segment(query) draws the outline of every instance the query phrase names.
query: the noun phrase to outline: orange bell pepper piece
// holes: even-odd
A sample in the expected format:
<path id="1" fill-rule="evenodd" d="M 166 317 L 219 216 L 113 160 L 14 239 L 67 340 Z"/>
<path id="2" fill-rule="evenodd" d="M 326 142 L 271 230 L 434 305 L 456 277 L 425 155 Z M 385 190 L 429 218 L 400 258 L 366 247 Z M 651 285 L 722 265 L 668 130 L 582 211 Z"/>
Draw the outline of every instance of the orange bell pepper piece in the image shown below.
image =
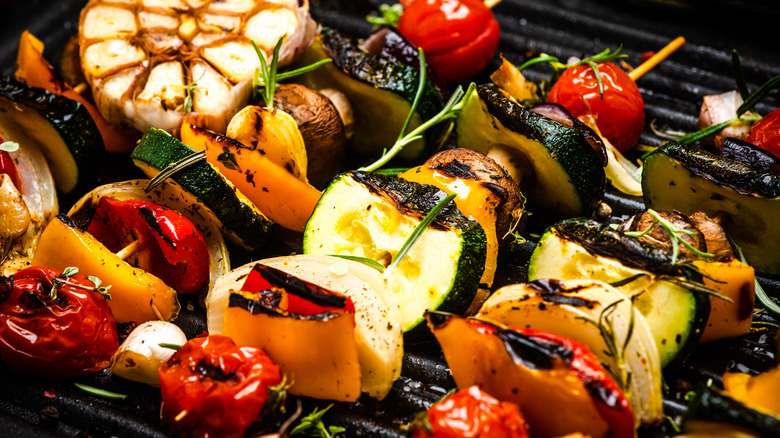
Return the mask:
<path id="1" fill-rule="evenodd" d="M 136 142 L 141 137 L 139 132 L 120 129 L 110 124 L 93 104 L 62 81 L 56 74 L 54 69 L 43 56 L 44 44 L 28 31 L 24 31 L 20 37 L 15 76 L 19 80 L 24 82 L 31 86 L 45 89 L 52 93 L 60 95 L 83 104 L 92 117 L 102 137 L 106 151 L 113 153 L 128 153 L 132 151 Z"/>

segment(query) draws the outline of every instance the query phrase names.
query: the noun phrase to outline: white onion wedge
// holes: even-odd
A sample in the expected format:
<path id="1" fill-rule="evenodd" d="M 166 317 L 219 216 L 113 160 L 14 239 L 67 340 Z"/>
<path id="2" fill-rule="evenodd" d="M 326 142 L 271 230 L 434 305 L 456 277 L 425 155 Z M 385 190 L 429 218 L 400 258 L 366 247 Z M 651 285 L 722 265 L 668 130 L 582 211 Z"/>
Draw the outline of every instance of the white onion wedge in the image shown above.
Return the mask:
<path id="1" fill-rule="evenodd" d="M 150 321 L 137 326 L 119 347 L 112 357 L 110 363 L 110 369 L 111 373 L 123 378 L 159 387 L 159 378 L 158 369 L 175 353 L 175 349 L 169 348 L 160 344 L 182 345 L 187 342 L 186 336 L 180 328 L 171 322 L 157 321 Z"/>

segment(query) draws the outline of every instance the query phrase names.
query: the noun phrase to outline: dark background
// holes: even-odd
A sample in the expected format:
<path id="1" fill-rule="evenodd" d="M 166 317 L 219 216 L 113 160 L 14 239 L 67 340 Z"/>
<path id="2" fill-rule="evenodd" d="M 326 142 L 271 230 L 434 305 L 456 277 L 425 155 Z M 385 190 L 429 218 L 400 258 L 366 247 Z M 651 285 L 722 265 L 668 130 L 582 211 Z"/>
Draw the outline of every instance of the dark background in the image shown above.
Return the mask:
<path id="1" fill-rule="evenodd" d="M 776 28 L 780 20 L 780 9 L 773 0 L 738 1 L 734 0 L 688 1 L 679 6 L 643 1 L 554 0 L 550 1 L 506 0 L 494 9 L 501 26 L 502 38 L 499 51 L 516 64 L 541 51 L 565 59 L 571 56 L 585 56 L 622 45 L 629 64 L 638 65 L 643 52 L 656 51 L 680 34 L 689 42 L 674 55 L 638 81 L 646 103 L 647 123 L 654 119 L 658 126 L 689 131 L 694 130 L 702 96 L 735 89 L 730 58 L 732 48 L 740 52 L 751 90 L 780 72 L 780 53 Z M 165 436 L 169 431 L 159 420 L 159 390 L 113 378 L 105 371 L 92 376 L 58 382 L 9 374 L 0 364 L 0 436 Z M 364 399 L 353 405 L 337 404 L 326 421 L 347 426 L 349 436 L 402 436 L 400 426 L 454 385 L 434 343 L 407 347 L 402 377 L 382 404 Z M 674 416 L 684 409 L 683 393 L 711 377 L 717 380 L 725 369 L 761 371 L 776 361 L 772 338 L 775 330 L 761 331 L 739 339 L 718 342 L 697 350 L 691 359 L 666 371 L 665 376 L 670 388 L 666 403 L 667 412 Z M 25 28 L 45 42 L 47 57 L 56 65 L 64 42 L 75 33 L 83 0 L 0 0 L 0 72 L 13 73 L 18 37 Z M 320 22 L 360 37 L 370 33 L 371 27 L 364 19 L 381 1 L 320 1 L 313 1 L 312 12 Z M 502 265 L 497 283 L 523 281 L 532 242 Z M 128 394 L 128 399 L 117 403 L 87 395 L 73 388 L 73 380 Z M 179 322 L 192 337 L 205 329 L 202 310 L 186 310 L 187 302 Z M 638 200 L 611 193 L 606 198 L 620 216 L 642 206 Z M 530 230 L 537 232 L 552 220 L 547 216 L 534 214 Z M 776 93 L 757 107 L 764 115 L 778 106 Z M 646 128 L 640 143 L 656 145 L 663 141 Z M 526 75 L 538 80 L 550 74 L 544 67 L 532 67 Z M 667 427 L 643 431 L 642 436 L 663 436 L 671 433 Z M 288 253 L 291 248 L 272 244 L 266 252 Z M 762 279 L 772 292 L 780 290 L 777 281 Z M 307 409 L 325 403 L 306 400 Z"/>

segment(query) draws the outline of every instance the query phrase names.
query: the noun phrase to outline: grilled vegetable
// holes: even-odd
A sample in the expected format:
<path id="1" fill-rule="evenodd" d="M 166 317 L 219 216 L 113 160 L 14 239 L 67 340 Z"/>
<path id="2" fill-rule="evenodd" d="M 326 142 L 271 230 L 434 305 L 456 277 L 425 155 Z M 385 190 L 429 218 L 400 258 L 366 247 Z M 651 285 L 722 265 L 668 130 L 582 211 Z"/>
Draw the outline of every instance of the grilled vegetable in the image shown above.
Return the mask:
<path id="1" fill-rule="evenodd" d="M 334 62 L 302 78 L 302 83 L 314 89 L 335 88 L 347 95 L 354 110 L 355 122 L 355 132 L 351 147 L 359 154 L 378 156 L 396 140 L 410 111 L 419 83 L 419 68 L 394 62 L 360 49 L 357 40 L 350 39 L 334 30 L 326 28 L 302 59 L 302 63 L 310 64 L 319 59 L 332 58 Z M 423 122 L 435 116 L 443 107 L 442 97 L 430 81 L 426 81 L 423 94 L 406 132 L 411 132 Z M 406 145 L 399 156 L 408 160 L 418 159 L 439 145 L 443 132 L 442 126 L 435 126 L 424 133 L 424 138 Z"/>
<path id="2" fill-rule="evenodd" d="M 264 413 L 272 414 L 284 398 L 283 380 L 278 366 L 260 349 L 236 344 L 229 338 L 222 336 L 207 336 L 193 339 L 183 345 L 159 371 L 162 399 L 161 417 L 183 436 L 240 436 Z"/>
<path id="3" fill-rule="evenodd" d="M 486 265 L 480 283 L 488 288 L 493 284 L 500 244 L 511 232 L 517 233 L 521 232 L 519 225 L 523 220 L 525 200 L 512 179 L 502 167 L 493 160 L 475 151 L 464 149 L 454 149 L 441 152 L 430 158 L 424 165 L 413 168 L 400 175 L 404 179 L 422 184 L 433 185 L 448 193 L 458 193 L 454 201 L 461 212 L 466 216 L 479 222 L 485 233 L 487 242 Z"/>
<path id="4" fill-rule="evenodd" d="M 662 418 L 661 366 L 654 336 L 647 321 L 628 299 L 616 289 L 598 281 L 586 280 L 573 280 L 563 281 L 543 279 L 524 284 L 511 285 L 500 288 L 485 303 L 478 313 L 478 317 L 513 326 L 526 327 L 547 331 L 576 340 L 587 346 L 609 369 L 628 395 L 637 423 L 655 423 Z"/>
<path id="5" fill-rule="evenodd" d="M 135 200 L 145 200 L 175 210 L 191 221 L 197 227 L 197 231 L 205 241 L 208 250 L 209 260 L 209 280 L 207 290 L 211 290 L 219 277 L 230 270 L 230 260 L 224 241 L 220 232 L 220 223 L 211 211 L 203 206 L 194 195 L 186 191 L 174 181 L 165 181 L 147 193 L 144 189 L 150 180 L 141 180 L 132 180 L 100 186 L 92 190 L 75 203 L 68 214 L 79 227 L 86 229 L 92 221 L 100 199 L 105 197 L 120 201 Z"/>
<path id="6" fill-rule="evenodd" d="M 200 162 L 192 165 L 174 174 L 170 178 L 195 197 L 220 222 L 223 236 L 246 248 L 256 249 L 265 241 L 272 223 L 263 213 L 210 164 Z M 196 151 L 161 130 L 151 129 L 144 135 L 131 155 L 134 162 L 148 177 L 153 177 L 168 166 L 192 155 Z"/>
<path id="7" fill-rule="evenodd" d="M 105 299 L 96 291 L 97 285 L 95 280 L 74 272 L 72 268 L 63 272 L 45 267 L 28 267 L 9 277 L 0 277 L 0 359 L 11 370 L 30 374 L 45 379 L 61 379 L 91 373 L 107 367 L 109 359 L 118 346 L 116 324 Z"/>
<path id="8" fill-rule="evenodd" d="M 569 339 L 539 330 L 501 327 L 490 323 L 465 319 L 452 315 L 437 313 L 428 313 L 428 322 L 434 334 L 441 345 L 448 365 L 459 388 L 476 385 L 499 400 L 516 403 L 525 416 L 533 436 L 552 437 L 578 432 L 594 437 L 634 437 L 634 421 L 628 401 L 607 372 L 585 346 Z"/>
<path id="9" fill-rule="evenodd" d="M 249 273 L 239 291 L 230 294 L 222 333 L 242 345 L 248 345 L 262 349 L 279 365 L 283 373 L 291 376 L 294 382 L 290 389 L 291 393 L 317 398 L 345 401 L 357 401 L 361 391 L 361 371 L 355 339 L 355 308 L 351 299 L 339 293 L 322 288 L 270 267 L 256 264 Z"/>
<path id="10" fill-rule="evenodd" d="M 717 95 L 712 95 L 704 96 L 697 124 L 698 129 L 704 129 L 711 126 L 737 118 L 737 111 L 744 101 L 736 89 L 728 92 Z M 703 141 L 720 148 L 726 137 L 734 137 L 739 138 L 743 137 L 750 127 L 750 121 L 739 121 L 728 126 L 712 136 L 705 138 Z"/>
<path id="11" fill-rule="evenodd" d="M 674 278 L 685 279 L 685 273 L 673 265 L 667 252 L 626 235 L 598 222 L 573 219 L 559 222 L 548 229 L 540 240 L 529 262 L 529 280 L 552 278 L 561 280 L 590 279 L 614 284 L 635 276 L 641 276 L 618 288 L 625 297 L 632 297 L 637 309 L 645 317 L 656 342 L 662 366 L 666 366 L 677 357 L 683 358 L 695 347 L 703 331 L 710 312 L 709 298 L 674 283 Z M 665 274 L 671 277 L 668 282 L 659 277 Z"/>
<path id="12" fill-rule="evenodd" d="M 745 141 L 755 145 L 777 156 L 780 155 L 780 108 L 764 116 L 752 126 L 744 137 Z"/>
<path id="13" fill-rule="evenodd" d="M 295 0 L 234 2 L 208 1 L 192 4 L 184 4 L 176 0 L 167 0 L 150 5 L 143 3 L 120 4 L 101 0 L 91 0 L 82 11 L 79 26 L 81 65 L 101 113 L 112 123 L 145 131 L 152 126 L 172 132 L 180 126 L 183 117 L 191 108 L 204 126 L 223 132 L 230 117 L 246 104 L 250 96 L 253 75 L 260 62 L 250 42 L 255 42 L 268 58 L 279 38 L 284 38 L 279 65 L 286 66 L 296 59 L 311 43 L 316 25 L 310 18 L 308 1 Z"/>
<path id="14" fill-rule="evenodd" d="M 305 254 L 337 254 L 364 257 L 378 261 L 394 259 L 408 237 L 429 211 L 444 197 L 445 193 L 432 186 L 422 185 L 397 178 L 362 172 L 351 172 L 338 176 L 325 191 L 306 227 L 303 245 Z M 475 296 L 485 265 L 486 241 L 485 233 L 476 221 L 465 218 L 455 207 L 448 206 L 437 217 L 387 278 L 389 290 L 400 305 L 403 331 L 409 331 L 421 322 L 425 309 L 439 309 L 461 313 L 468 309 Z"/>
<path id="15" fill-rule="evenodd" d="M 696 396 L 691 403 L 683 418 L 683 428 L 687 435 L 695 437 L 698 432 L 709 437 L 718 437 L 731 431 L 735 436 L 768 438 L 775 436 L 780 428 L 780 417 L 750 403 L 742 403 L 727 393 L 708 385 L 696 391 Z"/>
<path id="16" fill-rule="evenodd" d="M 78 268 L 82 274 L 99 277 L 105 285 L 110 285 L 112 298 L 108 303 L 118 323 L 132 322 L 139 323 L 157 319 L 168 320 L 175 319 L 179 311 L 179 305 L 176 292 L 161 280 L 145 271 L 132 267 L 98 241 L 90 234 L 79 229 L 67 216 L 60 215 L 51 221 L 43 232 L 32 264 L 61 270 L 73 266 Z"/>
<path id="17" fill-rule="evenodd" d="M 398 306 L 386 290 L 381 275 L 374 269 L 357 262 L 319 255 L 298 255 L 261 260 L 262 264 L 285 272 L 307 282 L 315 284 L 349 297 L 354 304 L 355 318 L 354 338 L 357 345 L 357 351 L 360 368 L 360 391 L 380 399 L 387 395 L 393 383 L 400 375 L 403 349 L 401 336 L 400 313 Z M 250 263 L 234 270 L 222 277 L 207 298 L 208 326 L 210 333 L 223 333 L 224 320 L 230 294 L 241 290 L 245 279 L 256 263 Z M 345 267 L 346 273 L 334 268 Z"/>
<path id="18" fill-rule="evenodd" d="M 715 155 L 707 151 L 671 142 L 648 156 L 644 164 L 642 180 L 645 204 L 652 209 L 669 211 L 676 210 L 689 215 L 696 211 L 701 211 L 713 217 L 720 214 L 724 219 L 724 229 L 743 250 L 747 262 L 759 271 L 769 273 L 780 273 L 780 251 L 775 250 L 773 244 L 780 241 L 780 228 L 774 225 L 780 220 L 780 204 L 776 199 L 780 194 L 780 176 L 756 170 L 748 165 Z"/>
<path id="19" fill-rule="evenodd" d="M 7 121 L 16 123 L 26 137 L 24 144 L 28 142 L 38 148 L 46 158 L 58 190 L 65 193 L 71 192 L 97 174 L 103 149 L 102 139 L 93 121 L 85 107 L 77 102 L 41 89 L 31 87 L 6 76 L 0 76 L 0 110 L 4 126 L 8 126 Z M 5 139 L 17 141 L 11 136 Z"/>
<path id="20" fill-rule="evenodd" d="M 111 357 L 110 366 L 111 373 L 126 379 L 143 383 L 154 386 L 160 386 L 159 369 L 176 351 L 161 344 L 176 345 L 181 346 L 187 342 L 186 334 L 173 323 L 162 321 L 149 321 L 138 326 L 132 331 Z"/>
<path id="21" fill-rule="evenodd" d="M 495 151 L 499 149 L 506 155 L 506 159 L 496 160 L 508 170 L 530 202 L 569 216 L 591 213 L 604 194 L 606 179 L 601 159 L 581 133 L 574 128 L 569 128 L 548 118 L 530 111 L 509 99 L 496 86 L 479 86 L 468 99 L 459 117 L 457 128 L 458 146 L 480 151 L 491 157 L 495 157 Z"/>

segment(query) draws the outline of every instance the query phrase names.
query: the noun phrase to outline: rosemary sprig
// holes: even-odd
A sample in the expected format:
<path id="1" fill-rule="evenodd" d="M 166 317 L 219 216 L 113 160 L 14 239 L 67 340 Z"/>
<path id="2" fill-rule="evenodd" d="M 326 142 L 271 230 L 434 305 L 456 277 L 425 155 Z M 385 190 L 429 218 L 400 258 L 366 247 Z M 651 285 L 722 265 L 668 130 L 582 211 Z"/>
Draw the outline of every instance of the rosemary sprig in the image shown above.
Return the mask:
<path id="1" fill-rule="evenodd" d="M 746 112 L 751 110 L 758 102 L 780 83 L 780 74 L 770 79 L 744 100 L 743 104 L 737 109 L 737 116 L 740 116 Z"/>
<path id="2" fill-rule="evenodd" d="M 159 343 L 158 346 L 162 347 L 160 348 L 164 348 L 171 349 L 177 351 L 183 346 L 179 344 L 165 343 Z"/>
<path id="3" fill-rule="evenodd" d="M 0 151 L 10 152 L 14 152 L 18 150 L 20 145 L 16 142 L 12 141 L 5 141 L 0 143 Z"/>
<path id="4" fill-rule="evenodd" d="M 111 285 L 105 287 L 101 286 L 102 282 L 99 278 L 92 276 L 87 277 L 94 285 L 91 287 L 76 283 L 71 282 L 66 279 L 72 277 L 78 273 L 78 267 L 67 267 L 57 276 L 52 279 L 52 287 L 50 291 L 50 297 L 53 301 L 57 299 L 58 289 L 61 285 L 67 285 L 78 288 L 99 293 L 106 299 L 110 301 L 111 297 L 108 291 L 111 287 Z"/>
<path id="5" fill-rule="evenodd" d="M 382 169 L 378 169 L 373 172 L 375 173 L 388 176 L 396 176 L 409 170 L 409 168 L 386 168 Z"/>
<path id="6" fill-rule="evenodd" d="M 633 297 L 631 300 L 631 313 L 628 327 L 626 335 L 622 342 L 618 339 L 618 335 L 615 331 L 613 314 L 617 309 L 617 307 L 624 299 L 617 300 L 608 305 L 600 312 L 598 320 L 594 320 L 587 317 L 576 317 L 597 327 L 607 347 L 607 354 L 615 360 L 617 370 L 613 370 L 617 375 L 627 396 L 630 388 L 631 374 L 626 364 L 625 351 L 633 335 L 635 323 Z"/>
<path id="7" fill-rule="evenodd" d="M 732 49 L 732 61 L 737 89 L 739 93 L 743 100 L 747 99 L 750 94 L 747 85 L 746 81 L 742 67 L 740 58 L 738 53 L 736 49 Z"/>
<path id="8" fill-rule="evenodd" d="M 345 428 L 337 426 L 325 426 L 322 418 L 325 414 L 333 405 L 330 405 L 324 409 L 320 410 L 317 408 L 310 414 L 302 418 L 298 425 L 290 431 L 289 436 L 299 435 L 326 438 L 333 438 L 333 436 L 346 430 Z"/>
<path id="9" fill-rule="evenodd" d="M 205 149 L 191 154 L 178 161 L 175 162 L 168 165 L 153 178 L 148 183 L 144 190 L 147 193 L 154 189 L 166 179 L 189 166 L 197 163 L 206 159 Z"/>
<path id="10" fill-rule="evenodd" d="M 385 271 L 383 275 L 385 279 L 389 278 L 391 274 L 394 270 L 408 253 L 412 247 L 422 235 L 427 228 L 444 208 L 455 198 L 456 194 L 454 193 L 447 196 L 436 204 L 433 208 L 415 228 L 396 255 L 392 262 Z"/>
<path id="11" fill-rule="evenodd" d="M 392 26 L 397 27 L 399 21 L 404 9 L 402 4 L 398 3 L 393 5 L 385 4 L 380 4 L 378 9 L 378 15 L 374 13 L 366 16 L 366 20 L 377 28 L 384 26 Z"/>
<path id="12" fill-rule="evenodd" d="M 330 254 L 331 257 L 335 257 L 347 260 L 354 261 L 358 262 L 377 270 L 381 273 L 385 272 L 386 269 L 384 265 L 372 259 L 357 256 L 336 254 Z"/>
<path id="13" fill-rule="evenodd" d="M 116 400 L 123 400 L 129 397 L 125 394 L 118 393 L 102 389 L 79 383 L 73 383 L 76 387 L 85 392 L 92 395 L 104 398 Z"/>
<path id="14" fill-rule="evenodd" d="M 780 315 L 780 307 L 770 298 L 756 278 L 755 281 L 755 296 L 764 307 L 767 310 L 777 315 Z M 731 237 L 727 235 L 731 244 L 735 249 L 739 260 L 743 263 L 747 264 L 747 262 L 742 251 L 741 247 L 734 242 Z"/>
<path id="15" fill-rule="evenodd" d="M 257 95 L 257 88 L 260 87 L 263 89 L 262 95 L 267 108 L 272 108 L 277 80 L 277 73 L 279 52 L 284 39 L 280 38 L 274 48 L 270 68 L 267 63 L 264 55 L 254 41 L 250 41 L 261 63 L 261 68 L 255 70 L 254 79 L 254 90 Z M 259 85 L 259 75 L 262 74 L 263 82 L 262 86 Z"/>
<path id="16" fill-rule="evenodd" d="M 623 233 L 628 236 L 640 238 L 647 234 L 655 225 L 656 223 L 660 225 L 667 231 L 670 236 L 672 247 L 672 264 L 676 264 L 678 260 L 678 255 L 679 251 L 678 244 L 681 243 L 695 254 L 700 257 L 707 259 L 712 259 L 714 254 L 701 251 L 695 248 L 688 242 L 680 238 L 680 234 L 691 236 L 699 234 L 698 232 L 683 230 L 677 228 L 669 222 L 664 219 L 653 209 L 648 209 L 647 212 L 653 218 L 653 222 L 644 230 L 635 232 L 628 231 Z"/>

